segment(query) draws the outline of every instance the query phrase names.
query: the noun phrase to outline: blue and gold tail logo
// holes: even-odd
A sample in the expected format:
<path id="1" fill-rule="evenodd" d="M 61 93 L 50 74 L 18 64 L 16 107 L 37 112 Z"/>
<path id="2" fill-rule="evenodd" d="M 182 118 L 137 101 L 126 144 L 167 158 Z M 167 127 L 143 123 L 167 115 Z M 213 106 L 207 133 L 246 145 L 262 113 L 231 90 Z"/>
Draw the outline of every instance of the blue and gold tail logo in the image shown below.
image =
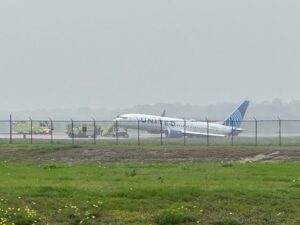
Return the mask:
<path id="1" fill-rule="evenodd" d="M 247 109 L 250 102 L 247 100 L 246 100 L 231 114 L 229 116 L 224 122 L 223 125 L 230 126 L 235 127 L 233 128 L 238 128 L 240 127 L 242 122 Z"/>

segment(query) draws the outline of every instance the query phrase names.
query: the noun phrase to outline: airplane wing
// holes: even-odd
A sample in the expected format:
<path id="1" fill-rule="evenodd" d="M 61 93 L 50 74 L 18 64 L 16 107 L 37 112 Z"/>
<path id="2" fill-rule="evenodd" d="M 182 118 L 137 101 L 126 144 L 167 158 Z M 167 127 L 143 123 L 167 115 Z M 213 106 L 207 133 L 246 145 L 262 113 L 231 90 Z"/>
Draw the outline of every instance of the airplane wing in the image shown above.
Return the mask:
<path id="1" fill-rule="evenodd" d="M 226 137 L 226 135 L 218 134 L 209 133 L 207 134 L 208 133 L 196 132 L 191 131 L 187 131 L 182 133 L 185 134 L 187 136 L 203 136 L 207 137 L 205 136 L 216 137 Z"/>

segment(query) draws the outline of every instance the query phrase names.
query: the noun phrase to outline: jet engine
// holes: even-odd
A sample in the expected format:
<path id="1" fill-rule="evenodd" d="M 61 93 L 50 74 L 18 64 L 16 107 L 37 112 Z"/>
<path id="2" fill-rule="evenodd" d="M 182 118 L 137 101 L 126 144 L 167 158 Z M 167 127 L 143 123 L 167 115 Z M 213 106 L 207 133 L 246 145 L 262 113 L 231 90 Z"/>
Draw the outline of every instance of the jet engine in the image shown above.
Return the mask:
<path id="1" fill-rule="evenodd" d="M 183 137 L 183 135 L 182 131 L 177 130 L 168 128 L 165 132 L 166 137 L 169 138 L 179 138 Z"/>

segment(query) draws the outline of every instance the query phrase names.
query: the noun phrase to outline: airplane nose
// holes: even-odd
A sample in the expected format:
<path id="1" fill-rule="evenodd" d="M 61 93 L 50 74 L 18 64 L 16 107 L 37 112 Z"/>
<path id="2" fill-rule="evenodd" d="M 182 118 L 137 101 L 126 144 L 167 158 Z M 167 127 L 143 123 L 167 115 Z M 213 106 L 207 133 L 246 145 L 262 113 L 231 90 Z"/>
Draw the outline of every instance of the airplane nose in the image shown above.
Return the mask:
<path id="1" fill-rule="evenodd" d="M 125 119 L 121 117 L 116 117 L 115 121 L 120 122 L 120 121 L 124 121 Z"/>

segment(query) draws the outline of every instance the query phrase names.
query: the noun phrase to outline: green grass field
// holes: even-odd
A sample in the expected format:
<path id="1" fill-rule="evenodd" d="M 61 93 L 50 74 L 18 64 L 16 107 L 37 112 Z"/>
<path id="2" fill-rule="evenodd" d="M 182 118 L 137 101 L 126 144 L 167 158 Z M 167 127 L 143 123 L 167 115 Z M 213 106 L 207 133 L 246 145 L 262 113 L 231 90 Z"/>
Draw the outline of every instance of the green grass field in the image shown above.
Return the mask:
<path id="1" fill-rule="evenodd" d="M 38 224 L 154 224 L 162 225 L 169 224 L 245 225 L 250 224 L 300 224 L 300 170 L 299 151 L 297 146 L 289 147 L 285 146 L 281 147 L 268 146 L 262 147 L 240 146 L 231 147 L 213 146 L 209 147 L 193 145 L 184 147 L 176 144 L 171 144 L 164 146 L 157 144 L 149 144 L 141 146 L 121 144 L 117 146 L 113 144 L 82 145 L 62 144 L 38 144 L 30 145 L 26 144 L 6 145 L 1 144 L 0 149 L 0 224 L 13 224 L 17 225 Z M 279 155 L 292 157 L 295 161 L 283 162 L 238 163 L 240 158 L 262 154 L 268 154 L 280 151 Z M 97 155 L 107 156 L 111 158 L 107 163 L 105 157 L 94 160 Z M 191 160 L 202 161 L 202 163 L 190 162 Z M 226 162 L 219 162 L 224 158 Z M 175 163 L 179 159 L 184 161 Z"/>
<path id="2" fill-rule="evenodd" d="M 266 224 L 277 224 L 296 225 L 300 224 L 300 162 L 262 163 L 249 163 L 245 164 L 233 163 L 95 163 L 18 162 L 9 162 L 1 161 L 0 166 L 0 224 L 13 224 L 17 225 L 36 224 L 155 224 L 209 224 L 213 225 Z"/>

